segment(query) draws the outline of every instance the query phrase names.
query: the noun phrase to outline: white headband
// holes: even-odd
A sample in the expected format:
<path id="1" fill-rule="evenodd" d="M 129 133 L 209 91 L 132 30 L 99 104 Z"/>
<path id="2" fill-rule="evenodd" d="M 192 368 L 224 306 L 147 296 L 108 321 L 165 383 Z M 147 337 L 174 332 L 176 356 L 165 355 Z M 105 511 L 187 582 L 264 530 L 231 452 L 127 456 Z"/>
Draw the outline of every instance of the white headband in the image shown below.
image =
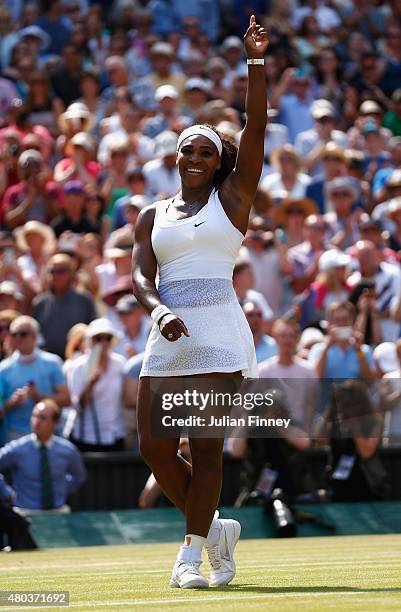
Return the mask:
<path id="1" fill-rule="evenodd" d="M 178 139 L 177 146 L 177 152 L 179 151 L 184 140 L 191 136 L 198 135 L 204 136 L 214 143 L 220 156 L 222 153 L 222 142 L 220 137 L 215 131 L 208 127 L 204 125 L 200 124 L 201 125 L 196 125 L 186 128 L 180 135 Z"/>

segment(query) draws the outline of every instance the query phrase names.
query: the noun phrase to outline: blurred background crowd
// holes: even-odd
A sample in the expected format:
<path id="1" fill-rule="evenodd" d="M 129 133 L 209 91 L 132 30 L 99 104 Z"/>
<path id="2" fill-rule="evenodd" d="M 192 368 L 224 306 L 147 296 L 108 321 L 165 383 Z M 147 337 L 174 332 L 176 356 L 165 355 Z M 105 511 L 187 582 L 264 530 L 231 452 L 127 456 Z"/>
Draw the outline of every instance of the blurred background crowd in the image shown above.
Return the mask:
<path id="1" fill-rule="evenodd" d="M 345 448 L 332 442 L 334 461 L 341 473 L 343 455 L 355 457 L 346 478 L 354 492 L 373 479 L 355 466 L 376 457 L 381 443 L 396 444 L 401 436 L 401 364 L 401 2 L 370 0 L 92 0 L 0 1 L 0 438 L 0 469 L 12 469 L 10 444 L 38 429 L 39 412 L 50 413 L 59 435 L 70 439 L 82 451 L 137 451 L 135 408 L 137 382 L 151 322 L 132 294 L 130 272 L 135 223 L 140 210 L 149 203 L 176 195 L 180 182 L 175 160 L 177 136 L 188 125 L 205 122 L 216 127 L 223 136 L 238 143 L 244 125 L 247 72 L 242 37 L 252 12 L 266 28 L 271 39 L 265 66 L 269 105 L 263 170 L 247 234 L 234 273 L 234 287 L 252 330 L 262 376 L 280 379 L 364 379 L 370 385 L 368 394 L 360 387 L 341 388 L 371 417 L 368 425 L 352 432 Z M 322 408 L 316 420 L 304 391 L 291 389 L 289 411 L 307 434 L 284 442 L 299 455 L 317 439 L 334 440 L 333 423 Z M 228 443 L 227 452 L 243 458 L 248 451 L 246 441 Z M 265 462 L 276 461 L 280 452 L 272 444 Z M 346 411 L 351 402 L 337 400 L 337 405 Z M 43 397 L 56 404 L 43 407 Z M 321 431 L 313 435 L 311 422 Z"/>

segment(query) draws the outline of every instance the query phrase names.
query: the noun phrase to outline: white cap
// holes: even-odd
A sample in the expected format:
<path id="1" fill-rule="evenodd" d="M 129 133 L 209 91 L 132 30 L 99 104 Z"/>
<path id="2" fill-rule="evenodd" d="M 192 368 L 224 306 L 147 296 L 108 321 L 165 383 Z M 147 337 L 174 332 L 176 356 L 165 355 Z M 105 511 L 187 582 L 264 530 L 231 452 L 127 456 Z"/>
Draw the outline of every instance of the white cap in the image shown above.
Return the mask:
<path id="1" fill-rule="evenodd" d="M 312 103 L 311 108 L 311 114 L 314 119 L 319 119 L 325 116 L 332 117 L 336 114 L 333 105 L 328 100 L 324 99 L 318 99 Z"/>
<path id="2" fill-rule="evenodd" d="M 169 155 L 175 155 L 177 150 L 177 145 L 178 137 L 176 133 L 172 131 L 166 130 L 158 135 L 155 139 L 155 145 L 156 153 L 161 157 Z"/>
<path id="3" fill-rule="evenodd" d="M 344 267 L 348 265 L 351 260 L 350 256 L 344 253 L 338 249 L 330 249 L 324 253 L 323 253 L 319 259 L 319 272 L 325 272 L 334 268 Z"/>
<path id="4" fill-rule="evenodd" d="M 391 342 L 383 342 L 376 347 L 373 352 L 373 356 L 379 367 L 382 372 L 386 373 L 394 371 L 399 368 L 399 362 L 397 357 L 397 353 L 395 343 Z"/>
<path id="5" fill-rule="evenodd" d="M 118 339 L 121 339 L 121 333 L 116 329 L 113 326 L 109 319 L 105 318 L 99 318 L 92 321 L 88 326 L 85 333 L 85 337 L 89 339 L 101 334 L 107 334 L 112 336 Z"/>
<path id="6" fill-rule="evenodd" d="M 68 142 L 72 145 L 75 145 L 80 146 L 84 148 L 89 152 L 93 152 L 94 148 L 94 143 L 92 137 L 86 132 L 80 132 L 76 134 L 75 134 L 71 140 Z"/>
<path id="7" fill-rule="evenodd" d="M 192 78 L 191 78 L 186 82 L 185 89 L 187 91 L 194 89 L 198 89 L 203 91 L 208 94 L 210 90 L 208 82 L 206 80 L 196 77 Z"/>
<path id="8" fill-rule="evenodd" d="M 156 90 L 155 95 L 155 99 L 158 103 L 159 102 L 165 98 L 178 99 L 179 96 L 178 91 L 175 86 L 168 84 L 167 84 L 159 86 Z"/>
<path id="9" fill-rule="evenodd" d="M 300 348 L 304 348 L 309 345 L 313 342 L 313 344 L 323 341 L 325 337 L 321 330 L 316 328 L 310 327 L 303 330 L 298 345 Z"/>

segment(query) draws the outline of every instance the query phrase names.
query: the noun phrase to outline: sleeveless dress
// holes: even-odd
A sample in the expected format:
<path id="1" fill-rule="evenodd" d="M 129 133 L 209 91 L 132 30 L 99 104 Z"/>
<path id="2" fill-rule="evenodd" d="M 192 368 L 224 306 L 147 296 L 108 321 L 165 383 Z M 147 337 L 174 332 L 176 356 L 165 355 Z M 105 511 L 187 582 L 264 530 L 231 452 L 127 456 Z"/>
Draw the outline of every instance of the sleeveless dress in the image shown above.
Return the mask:
<path id="1" fill-rule="evenodd" d="M 157 202 L 151 241 L 159 269 L 158 291 L 162 302 L 185 322 L 191 337 L 182 336 L 176 342 L 170 342 L 162 336 L 157 324 L 153 325 L 147 343 L 140 377 L 147 376 L 161 377 L 189 375 L 212 372 L 232 372 L 240 370 L 245 378 L 259 378 L 252 333 L 232 285 L 233 268 L 244 237 L 228 218 L 221 204 L 217 193 L 214 189 L 203 208 L 194 216 L 179 220 L 168 219 L 167 210 L 172 199 Z"/>

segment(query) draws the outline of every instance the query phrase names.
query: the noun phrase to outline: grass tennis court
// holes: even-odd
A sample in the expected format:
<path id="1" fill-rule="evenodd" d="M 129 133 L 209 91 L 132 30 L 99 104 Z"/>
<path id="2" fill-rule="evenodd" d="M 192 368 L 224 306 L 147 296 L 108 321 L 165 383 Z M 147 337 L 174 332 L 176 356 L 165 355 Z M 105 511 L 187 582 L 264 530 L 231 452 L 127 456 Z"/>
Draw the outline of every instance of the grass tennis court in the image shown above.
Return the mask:
<path id="1" fill-rule="evenodd" d="M 267 539 L 240 541 L 237 547 L 237 575 L 231 586 L 222 589 L 196 590 L 169 589 L 168 584 L 173 560 L 177 550 L 177 544 L 156 544 L 55 549 L 26 553 L 1 554 L 0 590 L 70 590 L 70 608 L 77 610 L 182 610 L 186 609 L 241 610 L 323 610 L 382 611 L 401 610 L 401 535 L 370 536 L 303 538 L 288 540 Z M 29 609 L 14 606 L 1 608 L 1 610 Z M 62 610 L 67 608 L 47 608 L 40 606 L 44 609 Z M 207 576 L 206 560 L 202 568 Z"/>

